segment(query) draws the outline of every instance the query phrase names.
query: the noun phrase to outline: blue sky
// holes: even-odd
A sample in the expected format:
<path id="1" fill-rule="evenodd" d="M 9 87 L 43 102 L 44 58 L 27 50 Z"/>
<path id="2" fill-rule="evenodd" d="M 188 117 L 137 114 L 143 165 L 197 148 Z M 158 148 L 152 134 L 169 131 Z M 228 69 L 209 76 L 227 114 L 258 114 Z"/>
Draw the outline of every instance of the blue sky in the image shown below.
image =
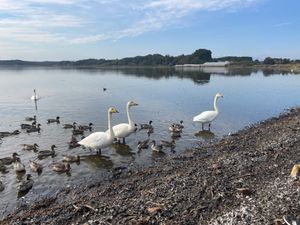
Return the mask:
<path id="1" fill-rule="evenodd" d="M 0 59 L 47 60 L 74 60 L 86 58 L 103 58 L 110 59 L 157 53 L 174 55 L 189 54 L 199 48 L 206 48 L 212 50 L 214 57 L 231 55 L 250 56 L 261 59 L 267 56 L 296 58 L 300 58 L 300 0 L 294 0 L 140 0 L 4 0 L 0 0 Z"/>

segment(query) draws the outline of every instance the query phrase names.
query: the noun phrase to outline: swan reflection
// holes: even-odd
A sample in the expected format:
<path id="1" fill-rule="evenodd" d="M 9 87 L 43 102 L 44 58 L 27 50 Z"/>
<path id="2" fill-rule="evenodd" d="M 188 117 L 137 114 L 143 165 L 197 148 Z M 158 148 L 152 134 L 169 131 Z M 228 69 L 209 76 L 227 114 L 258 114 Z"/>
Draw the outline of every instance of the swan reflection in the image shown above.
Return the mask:
<path id="1" fill-rule="evenodd" d="M 199 137 L 205 140 L 210 140 L 215 138 L 215 134 L 212 132 L 208 130 L 202 130 L 196 133 L 195 134 L 196 137 Z"/>
<path id="2" fill-rule="evenodd" d="M 115 149 L 117 154 L 121 155 L 122 156 L 133 156 L 136 154 L 132 151 L 134 150 L 129 146 L 125 144 L 122 144 L 116 143 L 111 146 L 111 147 Z"/>
<path id="3" fill-rule="evenodd" d="M 98 155 L 91 155 L 81 156 L 81 161 L 84 162 L 94 169 L 111 169 L 113 167 L 113 163 L 112 160 L 109 159 L 109 157 L 96 154 Z"/>

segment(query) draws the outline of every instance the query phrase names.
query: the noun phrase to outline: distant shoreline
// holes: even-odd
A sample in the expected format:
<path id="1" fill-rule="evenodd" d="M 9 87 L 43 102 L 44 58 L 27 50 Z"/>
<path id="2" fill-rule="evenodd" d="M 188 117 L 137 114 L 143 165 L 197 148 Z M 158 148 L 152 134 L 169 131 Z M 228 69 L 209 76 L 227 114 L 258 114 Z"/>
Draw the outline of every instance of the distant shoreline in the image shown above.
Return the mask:
<path id="1" fill-rule="evenodd" d="M 288 64 L 277 64 L 271 65 L 263 64 L 253 65 L 249 65 L 233 64 L 228 67 L 230 68 L 250 68 L 260 70 L 269 70 L 282 71 L 296 73 L 300 73 L 300 63 L 292 63 Z"/>
<path id="2" fill-rule="evenodd" d="M 42 65 L 38 64 L 32 65 L 18 65 L 20 64 L 12 65 L 1 65 L 0 63 L 0 69 L 3 68 L 14 68 L 18 69 L 25 68 L 51 68 L 74 69 L 168 69 L 172 70 L 175 69 L 175 66 L 160 65 L 152 66 L 148 66 L 128 65 L 122 65 L 118 66 L 114 65 L 107 66 L 95 65 Z M 225 67 L 215 67 L 218 68 L 226 68 L 230 70 L 231 69 L 235 70 L 236 69 L 243 69 L 264 70 L 271 70 L 276 71 L 296 73 L 300 73 L 300 63 L 282 64 L 278 64 L 270 65 L 262 64 L 248 65 L 236 63 L 233 63 Z M 181 66 L 180 69 L 182 68 Z"/>

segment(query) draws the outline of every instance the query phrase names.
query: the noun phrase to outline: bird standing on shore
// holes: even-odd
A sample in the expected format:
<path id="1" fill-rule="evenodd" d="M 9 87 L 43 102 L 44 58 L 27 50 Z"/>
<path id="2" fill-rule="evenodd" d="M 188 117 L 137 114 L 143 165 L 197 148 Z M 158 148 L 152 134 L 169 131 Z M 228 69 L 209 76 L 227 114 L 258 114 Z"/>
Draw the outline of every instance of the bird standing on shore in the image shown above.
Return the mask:
<path id="1" fill-rule="evenodd" d="M 223 95 L 219 93 L 218 92 L 215 96 L 214 101 L 214 110 L 212 111 L 205 111 L 194 117 L 193 120 L 194 122 L 198 122 L 202 123 L 202 130 L 204 130 L 204 124 L 209 124 L 209 129 L 210 131 L 211 123 L 212 121 L 216 119 L 219 114 L 219 110 L 217 104 L 217 102 L 219 98 L 223 98 Z"/>

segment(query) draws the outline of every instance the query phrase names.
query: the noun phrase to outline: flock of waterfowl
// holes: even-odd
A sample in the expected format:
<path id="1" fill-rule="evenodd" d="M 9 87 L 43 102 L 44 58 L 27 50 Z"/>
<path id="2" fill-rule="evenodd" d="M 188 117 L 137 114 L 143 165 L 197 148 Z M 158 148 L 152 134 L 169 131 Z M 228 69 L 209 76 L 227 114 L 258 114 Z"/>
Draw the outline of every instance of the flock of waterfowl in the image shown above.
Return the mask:
<path id="1" fill-rule="evenodd" d="M 131 107 L 139 105 L 133 101 L 129 101 L 126 106 L 128 122 L 112 126 L 112 115 L 119 112 L 116 108 L 110 107 L 107 112 L 108 122 L 108 130 L 99 132 L 94 132 L 85 137 L 83 135 L 86 130 L 92 131 L 93 122 L 86 125 L 78 125 L 75 121 L 71 124 L 63 124 L 63 129 L 72 129 L 72 136 L 69 142 L 69 148 L 75 148 L 81 146 L 88 149 L 97 151 L 97 154 L 101 154 L 101 149 L 105 148 L 111 145 L 116 141 L 125 144 L 126 138 L 138 130 L 137 124 L 133 122 L 130 112 Z M 147 149 L 150 145 L 153 152 L 163 152 L 165 148 L 170 148 L 172 152 L 176 146 L 175 139 L 180 137 L 184 127 L 182 119 L 179 123 L 174 123 L 169 126 L 169 130 L 171 134 L 172 139 L 171 141 L 161 140 L 159 144 L 154 140 L 150 140 L 150 135 L 155 131 L 151 120 L 146 124 L 140 124 L 139 130 L 147 130 L 147 139 L 138 141 L 137 146 L 138 150 Z M 30 168 L 32 172 L 42 173 L 43 165 L 36 160 L 40 159 L 44 159 L 50 156 L 54 157 L 56 154 L 55 150 L 56 146 L 52 145 L 50 150 L 39 150 L 39 145 L 36 143 L 32 144 L 22 144 L 22 150 L 33 151 L 37 153 L 37 157 L 30 161 Z M 8 166 L 12 164 L 16 173 L 26 173 L 25 165 L 22 162 L 18 153 L 14 152 L 11 157 L 0 158 L 0 172 L 5 172 L 8 168 Z M 214 110 L 203 112 L 193 118 L 193 121 L 202 123 L 202 129 L 204 129 L 204 124 L 208 124 L 210 129 L 211 122 L 218 116 L 219 112 L 217 105 L 217 101 L 220 97 L 224 97 L 219 93 L 217 93 L 214 99 Z M 61 162 L 52 163 L 52 170 L 58 172 L 66 172 L 70 171 L 71 167 L 69 163 L 74 162 L 79 162 L 80 158 L 78 155 L 63 155 L 63 158 Z M 40 132 L 41 123 L 37 123 L 36 115 L 33 117 L 26 117 L 25 120 L 31 122 L 31 124 L 25 123 L 21 124 L 21 129 L 26 131 L 27 133 Z M 26 178 L 18 187 L 18 192 L 26 192 L 30 190 L 34 183 L 30 174 L 27 174 Z M 21 134 L 19 130 L 16 130 L 12 132 L 0 132 L 0 138 Z M 60 117 L 57 116 L 55 119 L 48 119 L 46 124 L 56 123 L 60 123 Z M 35 101 L 39 99 L 34 89 L 34 95 L 30 98 Z M 4 185 L 0 180 L 0 192 L 4 190 Z M 81 141 L 77 141 L 76 135 L 82 135 Z"/>

